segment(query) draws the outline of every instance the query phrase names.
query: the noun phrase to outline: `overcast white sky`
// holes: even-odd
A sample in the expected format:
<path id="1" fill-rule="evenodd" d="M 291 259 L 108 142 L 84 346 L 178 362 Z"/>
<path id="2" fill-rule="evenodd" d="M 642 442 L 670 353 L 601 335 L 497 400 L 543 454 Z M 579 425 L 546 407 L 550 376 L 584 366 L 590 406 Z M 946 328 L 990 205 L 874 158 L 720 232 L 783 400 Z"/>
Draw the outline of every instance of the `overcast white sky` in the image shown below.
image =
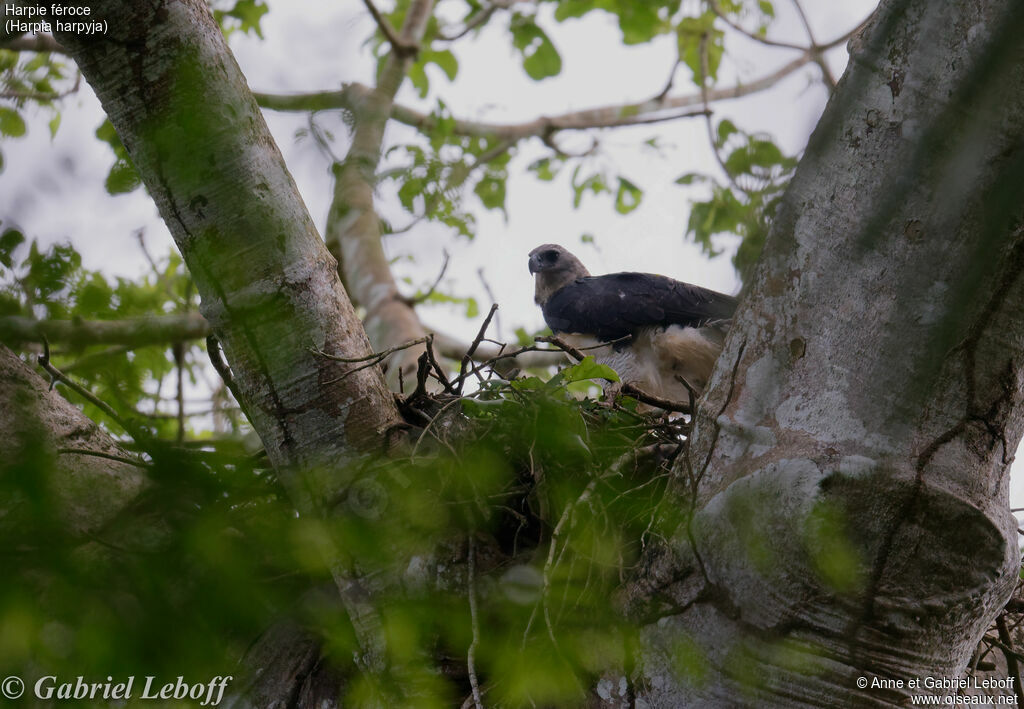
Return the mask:
<path id="1" fill-rule="evenodd" d="M 536 330 L 544 323 L 532 299 L 532 282 L 525 256 L 537 243 L 560 242 L 577 253 L 594 273 L 624 270 L 657 272 L 726 292 L 735 292 L 739 285 L 729 261 L 735 242 L 722 238 L 723 255 L 710 261 L 683 237 L 692 194 L 671 183 L 684 172 L 716 170 L 700 118 L 600 133 L 601 153 L 594 161 L 644 188 L 643 205 L 625 218 L 615 212 L 609 198 L 587 196 L 578 210 L 572 209 L 568 170 L 552 183 L 539 182 L 525 172 L 526 165 L 549 152 L 538 140 L 522 144 L 510 166 L 507 203 L 509 218 L 475 207 L 479 235 L 474 242 L 452 237 L 445 228 L 423 223 L 405 234 L 390 237 L 385 245 L 391 257 L 412 256 L 396 265 L 399 276 L 409 276 L 417 286 L 432 283 L 441 266 L 443 248 L 452 259 L 442 290 L 477 298 L 485 310 L 490 301 L 476 272 L 482 269 L 500 306 L 502 336 L 509 337 L 517 325 Z M 83 254 L 84 266 L 128 277 L 138 276 L 148 268 L 132 234 L 143 227 L 152 253 L 164 254 L 174 244 L 145 192 L 110 198 L 102 188 L 113 154 L 93 136 L 104 115 L 85 83 L 79 93 L 66 101 L 61 129 L 52 142 L 43 120 L 32 124 L 26 139 L 3 142 L 6 170 L 0 174 L 0 218 L 46 244 L 70 239 Z M 549 7 L 541 12 L 541 23 L 562 54 L 562 75 L 537 83 L 526 77 L 508 38 L 507 21 L 499 16 L 483 33 L 452 45 L 461 65 L 456 82 L 450 83 L 436 67 L 430 68 L 432 95 L 424 102 L 405 84 L 397 100 L 429 111 L 440 96 L 457 117 L 512 122 L 594 106 L 644 100 L 662 91 L 675 58 L 674 37 L 663 37 L 640 47 L 624 47 L 614 18 L 600 13 L 563 23 L 554 22 Z M 263 19 L 264 41 L 234 33 L 231 46 L 253 90 L 282 92 L 335 89 L 348 80 L 372 83 L 374 63 L 365 41 L 374 28 L 360 0 L 267 0 L 271 10 Z M 813 66 L 796 73 L 769 92 L 715 106 L 716 120 L 727 116 L 747 131 L 767 131 L 790 153 L 801 151 L 828 98 Z M 295 132 L 306 124 L 304 116 L 267 112 L 267 120 L 315 220 L 322 232 L 331 193 L 328 164 L 310 141 L 296 141 Z M 804 0 L 817 40 L 834 38 L 862 21 L 876 4 L 874 0 Z M 792 51 L 770 50 L 730 32 L 729 46 L 744 57 L 741 65 L 723 68 L 722 83 L 761 76 L 794 57 Z M 426 324 L 470 340 L 478 327 L 453 306 L 420 309 Z M 788 0 L 777 0 L 778 22 L 772 37 L 800 43 L 807 40 Z M 395 226 L 409 222 L 385 189 L 378 200 L 381 211 Z M 348 139 L 338 116 L 324 116 L 320 123 L 336 134 L 335 154 L 344 155 Z M 415 141 L 413 130 L 391 123 L 385 143 Z M 837 77 L 846 65 L 846 47 L 840 46 L 827 56 Z M 1024 480 L 1014 475 L 1010 498 L 1024 506 Z M 652 136 L 667 149 L 661 158 L 641 144 Z M 441 1 L 438 12 L 452 18 L 463 4 Z M 675 91 L 687 92 L 688 70 L 679 68 Z M 588 146 L 590 139 L 568 136 L 568 145 Z M 594 235 L 594 245 L 579 242 L 584 233 Z"/>

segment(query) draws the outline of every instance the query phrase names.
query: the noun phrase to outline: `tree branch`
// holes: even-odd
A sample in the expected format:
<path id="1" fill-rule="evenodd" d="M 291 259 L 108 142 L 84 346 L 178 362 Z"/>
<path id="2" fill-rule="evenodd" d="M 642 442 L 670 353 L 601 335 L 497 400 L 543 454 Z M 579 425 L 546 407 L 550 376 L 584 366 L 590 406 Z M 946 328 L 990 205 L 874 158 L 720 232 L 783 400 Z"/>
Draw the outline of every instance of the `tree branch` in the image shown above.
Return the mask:
<path id="1" fill-rule="evenodd" d="M 364 4 L 395 53 L 403 57 L 410 56 L 415 56 L 419 50 L 419 46 L 417 42 L 410 43 L 399 37 L 389 22 L 382 15 L 371 0 L 363 0 Z"/>
<path id="2" fill-rule="evenodd" d="M 461 38 L 473 30 L 485 24 L 496 11 L 500 9 L 509 9 L 514 5 L 520 3 L 531 3 L 536 0 L 494 0 L 476 13 L 468 17 L 463 23 L 463 27 L 453 34 L 447 34 L 439 33 L 434 39 L 440 41 L 451 42 Z"/>
<path id="3" fill-rule="evenodd" d="M 68 320 L 40 320 L 19 316 L 0 317 L 0 340 L 11 346 L 29 343 L 41 343 L 44 339 L 73 347 L 81 347 L 100 344 L 122 345 L 136 347 L 166 344 L 204 338 L 212 332 L 208 323 L 198 312 L 181 315 L 167 315 L 106 321 Z"/>
<path id="4" fill-rule="evenodd" d="M 325 242 L 338 264 L 338 269 L 349 297 L 367 310 L 363 323 L 373 349 L 377 351 L 426 336 L 426 332 L 413 310 L 401 297 L 381 242 L 380 223 L 375 208 L 374 194 L 385 126 L 393 109 L 394 97 L 405 78 L 412 56 L 396 51 L 387 57 L 380 72 L 376 89 L 367 89 L 359 109 L 350 147 L 344 161 L 337 165 L 334 189 L 325 232 Z M 414 0 L 407 9 L 399 39 L 406 45 L 419 45 L 433 10 L 433 0 Z M 389 387 L 397 390 L 399 374 L 411 374 L 423 347 L 402 351 L 387 372 Z"/>
<path id="5" fill-rule="evenodd" d="M 703 114 L 703 98 L 700 92 L 649 100 L 637 103 L 608 105 L 550 116 L 542 116 L 524 123 L 494 123 L 457 119 L 451 125 L 452 132 L 458 135 L 495 138 L 516 141 L 531 137 L 540 137 L 557 131 L 620 127 L 669 121 Z M 265 93 L 254 94 L 259 104 L 266 109 L 282 111 L 302 111 L 344 109 L 360 114 L 373 90 L 361 83 L 346 84 L 340 91 L 284 95 Z M 768 89 L 814 60 L 813 52 L 806 52 L 772 72 L 750 82 L 708 90 L 707 97 L 710 102 L 739 98 Z M 427 133 L 436 127 L 436 119 L 433 115 L 394 103 L 389 111 L 392 119 Z M 845 41 L 850 35 L 845 35 L 834 43 Z M 689 110 L 701 106 L 699 111 Z"/>

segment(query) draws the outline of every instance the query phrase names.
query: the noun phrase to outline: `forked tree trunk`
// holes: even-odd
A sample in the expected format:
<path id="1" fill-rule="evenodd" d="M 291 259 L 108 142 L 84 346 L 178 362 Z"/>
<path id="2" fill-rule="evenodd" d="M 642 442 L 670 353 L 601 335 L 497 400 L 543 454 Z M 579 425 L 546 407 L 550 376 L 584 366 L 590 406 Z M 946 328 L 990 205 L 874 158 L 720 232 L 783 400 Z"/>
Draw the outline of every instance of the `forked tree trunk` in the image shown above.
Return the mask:
<path id="1" fill-rule="evenodd" d="M 696 493 L 695 516 L 672 542 L 673 551 L 653 561 L 629 593 L 633 607 L 662 617 L 643 631 L 634 691 L 655 706 L 895 706 L 912 694 L 956 692 L 908 688 L 907 680 L 961 675 L 983 631 L 1012 592 L 1019 567 L 1016 524 L 1007 505 L 1009 466 L 1022 432 L 1021 375 L 1024 364 L 1024 60 L 1024 6 L 1013 0 L 962 3 L 889 0 L 855 41 L 850 66 L 824 114 L 781 208 L 755 280 L 737 316 L 707 398 L 701 403 L 692 451 L 676 470 Z M 872 687 L 874 679 L 903 681 L 903 690 Z"/>
<path id="2" fill-rule="evenodd" d="M 598 692 L 610 706 L 638 696 L 655 706 L 822 706 L 897 705 L 910 691 L 858 690 L 858 676 L 902 679 L 959 674 L 979 636 L 1015 583 L 1018 561 L 1016 526 L 1006 504 L 1009 461 L 1021 435 L 1024 239 L 1019 221 L 1024 194 L 1024 9 L 1014 0 L 955 3 L 891 0 L 868 29 L 811 143 L 774 227 L 762 266 L 742 307 L 697 422 L 692 449 L 677 471 L 696 491 L 695 516 L 627 590 L 631 610 L 662 616 L 641 632 L 632 682 Z M 376 367 L 342 379 L 346 367 L 311 354 L 312 347 L 352 357 L 367 353 L 367 341 L 220 32 L 199 0 L 149 5 L 95 0 L 92 16 L 110 22 L 106 37 L 60 36 L 99 95 L 168 223 L 203 296 L 203 312 L 225 344 L 247 411 L 279 470 L 304 468 L 382 446 L 396 413 Z"/>

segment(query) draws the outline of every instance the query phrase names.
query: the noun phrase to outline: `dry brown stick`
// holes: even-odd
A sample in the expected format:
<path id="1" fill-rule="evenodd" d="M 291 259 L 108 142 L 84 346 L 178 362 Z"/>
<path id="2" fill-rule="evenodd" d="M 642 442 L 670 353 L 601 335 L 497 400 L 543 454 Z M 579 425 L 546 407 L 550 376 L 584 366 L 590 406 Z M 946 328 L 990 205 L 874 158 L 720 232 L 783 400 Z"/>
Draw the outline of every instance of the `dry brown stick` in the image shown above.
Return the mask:
<path id="1" fill-rule="evenodd" d="M 313 353 L 331 360 L 344 363 L 361 363 L 374 360 L 373 365 L 394 353 L 414 346 L 420 344 L 426 343 L 431 336 L 427 335 L 387 349 L 380 352 L 374 352 L 364 356 L 353 358 L 345 358 L 327 353 L 315 348 L 308 348 Z"/>
<path id="2" fill-rule="evenodd" d="M 427 335 L 426 346 L 426 353 L 430 364 L 434 372 L 434 377 L 442 386 L 447 394 L 459 395 L 452 386 L 442 368 L 435 357 L 433 349 L 433 334 Z"/>
<path id="3" fill-rule="evenodd" d="M 487 329 L 498 308 L 498 303 L 493 303 L 476 336 L 461 361 L 460 368 L 460 372 L 457 381 L 457 389 L 460 396 L 462 393 L 467 372 L 466 368 L 472 360 L 473 356 L 483 340 Z"/>
<path id="4" fill-rule="evenodd" d="M 135 440 L 140 442 L 152 438 L 149 434 L 122 417 L 111 407 L 86 388 L 80 385 L 55 367 L 50 361 L 49 345 L 44 336 L 43 340 L 44 352 L 37 356 L 38 363 L 51 377 L 51 390 L 57 381 L 61 381 L 69 388 L 101 410 Z"/>

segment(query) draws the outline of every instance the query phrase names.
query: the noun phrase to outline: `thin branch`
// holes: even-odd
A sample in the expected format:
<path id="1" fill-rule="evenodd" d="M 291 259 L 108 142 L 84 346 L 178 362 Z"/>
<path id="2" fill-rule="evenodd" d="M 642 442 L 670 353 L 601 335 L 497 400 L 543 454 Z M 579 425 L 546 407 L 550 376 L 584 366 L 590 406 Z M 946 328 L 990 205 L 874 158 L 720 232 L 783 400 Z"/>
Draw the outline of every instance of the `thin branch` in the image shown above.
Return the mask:
<path id="1" fill-rule="evenodd" d="M 582 353 L 581 349 L 576 348 L 556 336 L 541 336 L 534 339 L 538 342 L 548 343 L 555 346 L 572 357 L 578 362 L 583 360 L 586 356 Z M 590 349 L 593 349 L 607 346 L 604 344 L 600 344 Z"/>
<path id="2" fill-rule="evenodd" d="M 439 33 L 433 38 L 438 41 L 451 42 L 459 39 L 488 21 L 493 14 L 499 9 L 510 9 L 514 4 L 525 3 L 529 3 L 533 4 L 537 0 L 493 0 L 490 4 L 465 20 L 462 28 L 453 34 Z"/>
<path id="3" fill-rule="evenodd" d="M 60 92 L 19 91 L 15 90 L 0 92 L 0 99 L 21 100 L 54 101 L 64 98 L 79 91 L 81 83 L 81 72 L 76 75 L 76 80 L 72 87 L 64 91 Z"/>
<path id="4" fill-rule="evenodd" d="M 428 300 L 436 290 L 447 271 L 450 261 L 450 254 L 445 248 L 443 251 L 443 263 L 440 271 L 434 282 L 425 293 L 409 298 L 403 298 L 404 302 L 411 306 L 415 306 Z"/>
<path id="5" fill-rule="evenodd" d="M 205 338 L 210 334 L 210 326 L 199 313 L 189 313 L 182 315 L 165 315 L 106 321 L 70 320 L 40 320 L 19 316 L 0 317 L 0 340 L 10 346 L 33 342 L 41 343 L 44 339 L 72 347 L 81 347 L 98 344 L 121 345 L 132 347 L 170 344 L 174 342 Z"/>
<path id="6" fill-rule="evenodd" d="M 462 393 L 466 376 L 466 369 L 484 338 L 488 327 L 498 308 L 498 303 L 493 303 L 479 330 L 477 335 L 463 357 L 460 364 L 460 371 L 457 381 L 456 390 L 460 396 Z"/>
<path id="7" fill-rule="evenodd" d="M 374 4 L 372 0 L 363 0 L 364 4 L 379 28 L 397 55 L 404 57 L 409 56 L 415 56 L 419 51 L 419 45 L 414 43 L 407 43 L 400 38 L 394 29 L 387 20 L 379 11 Z"/>
<path id="8" fill-rule="evenodd" d="M 50 363 L 50 353 L 48 341 L 43 340 L 44 352 L 37 356 L 37 362 L 51 377 L 50 389 L 59 381 L 98 408 L 127 433 L 137 441 L 144 441 L 152 438 L 147 432 L 122 417 L 111 407 L 86 388 L 73 380 Z"/>
<path id="9" fill-rule="evenodd" d="M 826 62 L 823 53 L 819 48 L 809 21 L 802 4 L 800 0 L 792 0 L 795 9 L 805 29 L 808 38 L 812 46 L 816 50 L 815 62 L 820 67 L 824 79 L 830 90 L 834 90 L 837 84 L 836 80 Z"/>
<path id="10" fill-rule="evenodd" d="M 508 371 L 511 367 L 528 368 L 542 368 L 556 365 L 564 362 L 564 355 L 559 350 L 529 346 L 507 351 L 505 345 L 496 348 L 480 346 L 475 353 L 474 358 L 480 365 L 476 369 L 493 367 L 499 363 L 508 363 L 509 367 L 500 367 L 499 371 Z M 459 360 L 468 349 L 467 345 L 450 336 L 438 333 L 434 339 L 440 353 L 448 359 Z"/>
<path id="11" fill-rule="evenodd" d="M 346 371 L 339 377 L 324 383 L 332 383 L 343 380 L 359 371 L 378 365 L 388 357 L 396 352 L 404 350 L 417 345 L 426 343 L 428 347 L 432 336 L 427 334 L 426 336 L 389 348 L 383 351 L 356 358 L 345 358 L 329 354 L 314 348 L 309 348 L 310 351 L 319 356 L 335 361 L 346 363 L 354 363 L 365 362 L 365 364 Z"/>
<path id="12" fill-rule="evenodd" d="M 427 342 L 430 336 L 428 335 L 387 349 L 380 352 L 375 352 L 364 356 L 353 358 L 345 358 L 327 353 L 315 348 L 309 348 L 309 351 L 328 359 L 344 363 L 361 363 L 373 360 L 372 364 L 376 364 L 395 352 L 403 350 Z"/>
<path id="13" fill-rule="evenodd" d="M 727 15 L 721 8 L 716 0 L 707 0 L 710 8 L 714 14 L 733 30 L 752 40 L 767 46 L 797 50 L 806 52 L 811 50 L 815 47 L 807 47 L 788 42 L 769 39 L 767 37 L 748 30 Z"/>
<path id="14" fill-rule="evenodd" d="M 179 342 L 173 345 L 172 349 L 175 366 L 177 372 L 176 393 L 177 414 L 176 412 L 177 427 L 176 442 L 180 445 L 184 440 L 185 436 L 186 418 L 184 388 L 185 366 L 185 349 L 183 344 Z"/>
<path id="15" fill-rule="evenodd" d="M 483 137 L 495 137 L 516 141 L 531 137 L 539 137 L 554 131 L 620 127 L 669 121 L 703 114 L 703 108 L 698 112 L 681 110 L 702 107 L 705 97 L 699 92 L 672 97 L 651 99 L 638 103 L 609 105 L 551 116 L 543 116 L 527 122 L 504 124 L 455 119 L 450 126 L 455 135 Z M 254 94 L 260 106 L 271 110 L 294 111 L 345 109 L 358 113 L 366 103 L 373 89 L 353 82 L 339 91 L 284 95 L 261 93 Z M 721 101 L 739 98 L 768 89 L 814 60 L 810 52 L 806 52 L 773 72 L 747 83 L 708 90 L 707 101 Z M 396 104 L 391 107 L 390 118 L 428 133 L 436 127 L 436 116 Z M 844 42 L 850 35 L 841 38 Z"/>
<path id="16" fill-rule="evenodd" d="M 686 414 L 692 413 L 693 408 L 690 404 L 686 404 L 659 397 L 646 392 L 632 384 L 624 384 L 621 389 L 622 393 L 626 394 L 634 398 L 643 403 L 666 410 Z"/>
<path id="17" fill-rule="evenodd" d="M 426 345 L 426 352 L 428 360 L 435 374 L 435 379 L 442 384 L 443 389 L 447 394 L 458 395 L 452 386 L 435 356 L 433 349 L 433 334 L 427 336 Z"/>
<path id="18" fill-rule="evenodd" d="M 749 195 L 749 192 L 738 183 L 726 164 L 721 154 L 719 145 L 716 139 L 715 130 L 711 119 L 710 104 L 708 96 L 709 92 L 707 85 L 709 59 L 708 54 L 708 36 L 706 32 L 701 38 L 699 49 L 700 67 L 700 88 L 705 110 L 705 120 L 707 136 L 714 158 L 730 183 L 739 191 Z"/>
<path id="19" fill-rule="evenodd" d="M 101 458 L 123 463 L 142 468 L 150 468 L 151 465 L 143 461 L 89 449 L 71 448 L 60 448 L 55 451 L 59 455 L 81 455 Z"/>
<path id="20" fill-rule="evenodd" d="M 578 152 L 571 153 L 561 148 L 556 142 L 554 138 L 554 132 L 541 136 L 542 142 L 549 148 L 559 156 L 565 158 L 581 158 L 586 157 L 595 153 L 600 145 L 600 141 L 596 137 L 592 139 L 592 144 L 586 150 Z"/>
<path id="21" fill-rule="evenodd" d="M 453 34 L 438 33 L 435 39 L 440 41 L 451 42 L 461 38 L 473 30 L 479 27 L 488 21 L 498 8 L 498 4 L 491 4 L 468 19 L 460 30 Z"/>

